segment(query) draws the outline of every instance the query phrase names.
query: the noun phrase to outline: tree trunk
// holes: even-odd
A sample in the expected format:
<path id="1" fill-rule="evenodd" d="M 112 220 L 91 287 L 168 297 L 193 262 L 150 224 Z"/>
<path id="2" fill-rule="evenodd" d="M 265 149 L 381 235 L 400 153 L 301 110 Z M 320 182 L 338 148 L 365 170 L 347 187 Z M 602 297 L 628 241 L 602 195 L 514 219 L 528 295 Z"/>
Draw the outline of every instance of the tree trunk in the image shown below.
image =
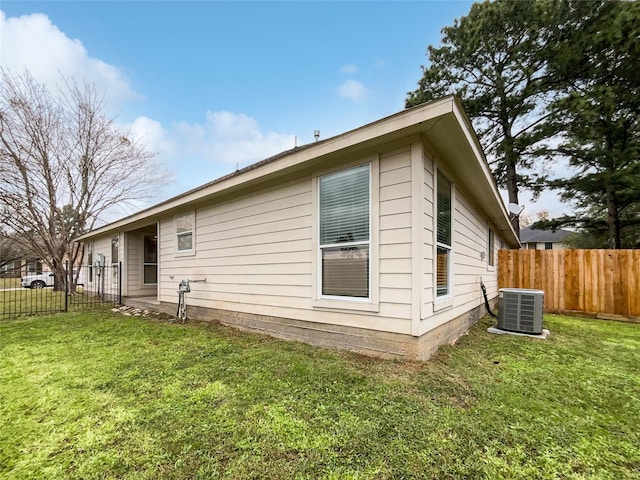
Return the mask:
<path id="1" fill-rule="evenodd" d="M 84 246 L 79 242 L 75 242 L 71 247 L 70 265 L 70 269 L 72 273 L 69 279 L 68 286 L 68 293 L 72 295 L 77 292 L 77 283 L 83 269 L 82 265 L 84 257 Z M 78 266 L 77 270 L 74 268 L 77 264 Z"/>
<path id="2" fill-rule="evenodd" d="M 513 164 L 507 164 L 507 186 L 509 203 L 512 203 L 517 205 L 519 204 L 518 197 L 518 189 L 516 177 L 516 166 Z M 520 234 L 519 215 L 509 212 L 509 218 L 512 226 L 519 239 Z"/>
<path id="3" fill-rule="evenodd" d="M 54 291 L 64 291 L 65 289 L 66 275 L 64 267 L 64 263 L 54 258 L 52 264 L 52 268 L 54 276 L 54 288 L 53 286 Z"/>
<path id="4" fill-rule="evenodd" d="M 504 149 L 506 169 L 506 184 L 509 203 L 519 205 L 519 200 L 518 196 L 519 192 L 518 187 L 518 181 L 516 167 L 518 160 L 517 155 L 514 151 L 513 146 L 513 140 L 510 135 L 508 128 L 505 128 L 505 140 L 503 145 Z M 509 212 L 509 218 L 512 226 L 518 238 L 520 237 L 519 215 Z"/>
<path id="5" fill-rule="evenodd" d="M 607 184 L 606 191 L 607 213 L 608 233 L 608 237 L 611 248 L 616 249 L 621 249 L 620 221 L 615 192 L 611 186 Z"/>
<path id="6" fill-rule="evenodd" d="M 519 156 L 514 147 L 514 139 L 512 135 L 510 117 L 507 111 L 508 100 L 501 81 L 498 90 L 498 95 L 501 101 L 500 124 L 504 139 L 502 142 L 501 149 L 504 154 L 504 162 L 506 170 L 506 185 L 509 203 L 519 205 L 518 193 L 519 193 L 518 187 L 517 166 L 519 162 Z M 516 236 L 520 238 L 519 214 L 514 214 L 509 211 L 509 219 Z M 503 72 L 499 71 L 500 75 Z"/>

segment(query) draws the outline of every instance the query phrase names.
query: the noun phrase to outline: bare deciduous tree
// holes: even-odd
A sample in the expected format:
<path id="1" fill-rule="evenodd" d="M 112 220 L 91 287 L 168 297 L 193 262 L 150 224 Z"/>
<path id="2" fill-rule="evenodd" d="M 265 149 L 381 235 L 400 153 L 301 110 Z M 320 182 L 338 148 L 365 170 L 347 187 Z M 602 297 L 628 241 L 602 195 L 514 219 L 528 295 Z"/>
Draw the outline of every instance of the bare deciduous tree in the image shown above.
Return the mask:
<path id="1" fill-rule="evenodd" d="M 104 112 L 106 100 L 92 84 L 63 78 L 61 87 L 54 91 L 35 81 L 29 73 L 17 74 L 1 69 L 0 114 L 0 219 L 5 226 L 3 230 L 20 239 L 26 248 L 46 262 L 55 275 L 57 285 L 62 285 L 65 259 L 74 265 L 82 261 L 83 253 L 75 238 L 94 227 L 101 215 L 116 205 L 129 205 L 134 201 L 150 198 L 157 186 L 166 180 L 166 175 L 155 166 L 155 154 L 146 150 L 144 145 L 120 129 Z"/>
<path id="2" fill-rule="evenodd" d="M 521 212 L 519 216 L 519 222 L 520 230 L 521 230 L 528 227 L 532 223 L 531 218 L 528 213 L 524 212 Z"/>
<path id="3" fill-rule="evenodd" d="M 4 231 L 5 230 L 1 224 L 0 226 L 0 274 L 4 273 L 7 269 L 12 271 L 20 265 L 15 263 L 20 261 L 24 256 L 20 246 L 15 242 L 13 238 Z"/>

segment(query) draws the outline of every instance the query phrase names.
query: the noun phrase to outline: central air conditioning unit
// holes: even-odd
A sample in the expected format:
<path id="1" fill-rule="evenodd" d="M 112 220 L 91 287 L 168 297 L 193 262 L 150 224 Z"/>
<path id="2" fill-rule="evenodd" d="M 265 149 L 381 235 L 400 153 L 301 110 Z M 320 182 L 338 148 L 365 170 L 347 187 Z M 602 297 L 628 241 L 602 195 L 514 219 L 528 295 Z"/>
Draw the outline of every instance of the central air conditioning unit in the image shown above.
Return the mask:
<path id="1" fill-rule="evenodd" d="M 540 290 L 507 288 L 499 289 L 499 296 L 498 329 L 521 333 L 534 334 L 542 334 L 543 329 L 542 322 L 543 314 L 544 292 Z"/>

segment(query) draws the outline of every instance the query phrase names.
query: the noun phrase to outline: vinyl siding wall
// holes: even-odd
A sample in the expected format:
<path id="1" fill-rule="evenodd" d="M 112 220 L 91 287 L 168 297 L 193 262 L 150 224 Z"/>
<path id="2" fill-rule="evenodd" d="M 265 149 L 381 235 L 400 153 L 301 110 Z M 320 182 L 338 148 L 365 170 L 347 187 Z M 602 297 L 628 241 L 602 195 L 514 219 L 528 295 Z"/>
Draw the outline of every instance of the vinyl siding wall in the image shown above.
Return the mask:
<path id="1" fill-rule="evenodd" d="M 411 279 L 412 265 L 411 189 L 411 147 L 407 146 L 380 155 L 380 182 L 379 209 L 380 213 L 379 226 L 380 260 L 380 314 L 396 320 L 403 330 L 410 329 L 412 294 L 412 283 Z"/>
<path id="2" fill-rule="evenodd" d="M 119 236 L 119 246 L 118 251 L 120 260 L 122 260 L 125 248 L 122 240 L 123 236 L 119 234 L 114 233 L 107 236 L 98 237 L 93 240 L 93 259 L 96 260 L 96 255 L 101 254 L 104 256 L 105 264 L 108 267 L 106 271 L 108 276 L 104 279 L 106 291 L 112 290 L 112 286 L 114 285 L 111 266 L 111 239 L 117 235 Z M 93 282 L 88 286 L 92 288 L 98 288 L 97 278 L 98 280 L 97 270 L 93 269 Z M 122 261 L 123 269 L 126 262 Z M 123 286 L 123 296 L 124 294 L 124 284 Z"/>
<path id="3" fill-rule="evenodd" d="M 191 304 L 223 309 L 262 312 L 276 310 L 283 314 L 290 309 L 299 309 L 307 306 L 311 293 L 311 259 L 310 255 L 311 229 L 310 221 L 311 215 L 310 178 L 300 180 L 248 195 L 238 199 L 200 208 L 195 213 L 195 255 L 184 255 L 176 252 L 176 233 L 173 218 L 163 220 L 160 224 L 160 301 L 177 302 L 177 283 L 182 279 L 200 280 L 207 279 L 206 283 L 192 283 L 188 300 Z"/>
<path id="4" fill-rule="evenodd" d="M 527 242 L 529 243 L 523 244 L 523 248 L 528 249 L 542 250 L 546 250 L 546 242 Z M 552 250 L 558 250 L 567 249 L 566 245 L 560 242 L 548 242 L 552 244 Z"/>
<path id="5" fill-rule="evenodd" d="M 422 201 L 422 210 L 423 218 L 421 227 L 423 232 L 422 239 L 422 287 L 421 330 L 425 330 L 424 319 L 430 318 L 434 311 L 435 287 L 434 255 L 435 229 L 434 204 L 436 168 L 430 154 L 424 150 L 423 155 L 424 161 Z"/>
<path id="6" fill-rule="evenodd" d="M 449 304 L 443 308 L 435 303 L 434 256 L 434 175 L 437 163 L 417 136 L 388 149 L 338 164 L 326 165 L 322 172 L 301 174 L 296 178 L 256 189 L 243 195 L 198 206 L 195 211 L 194 251 L 189 253 L 177 252 L 174 217 L 163 218 L 158 225 L 158 301 L 177 304 L 178 285 L 181 279 L 206 280 L 192 283 L 187 305 L 417 336 L 425 333 L 483 304 L 480 283 L 481 276 L 493 298 L 497 293 L 497 270 L 487 266 L 488 254 L 482 260 L 479 252 L 486 251 L 488 220 L 454 183 L 452 294 Z M 355 301 L 347 308 L 329 308 L 316 299 L 318 251 L 314 222 L 317 215 L 317 176 L 371 161 L 373 166 L 372 209 L 379 216 L 372 219 L 372 275 L 378 274 L 372 294 L 375 305 L 359 309 Z M 133 284 L 140 283 L 140 268 L 141 238 L 131 234 L 127 246 L 129 296 L 137 292 Z M 95 242 L 94 253 L 102 252 L 109 258 L 110 236 Z M 501 243 L 498 232 L 494 229 L 496 250 Z M 186 208 L 177 215 L 194 211 Z"/>
<path id="7" fill-rule="evenodd" d="M 93 245 L 93 250 L 94 260 L 96 254 L 100 254 L 104 255 L 106 265 L 111 265 L 111 238 L 116 235 L 108 235 L 110 236 L 96 238 Z"/>
<path id="8" fill-rule="evenodd" d="M 454 177 L 453 221 L 452 278 L 452 288 L 451 301 L 441 302 L 447 306 L 438 309 L 438 302 L 432 300 L 435 298 L 433 274 L 425 274 L 424 297 L 426 301 L 421 328 L 422 334 L 483 304 L 484 300 L 480 285 L 481 280 L 485 284 L 489 299 L 497 297 L 497 252 L 502 241 L 499 232 L 489 221 L 487 217 L 476 208 L 465 193 L 458 185 Z M 428 182 L 433 186 L 433 168 L 425 168 L 425 187 L 427 191 L 425 198 L 425 249 L 425 268 L 430 265 L 433 272 L 433 261 L 427 261 L 434 256 L 434 234 L 435 222 L 433 216 L 433 205 L 428 202 L 429 198 L 433 199 L 433 192 L 429 188 Z M 490 227 L 494 233 L 494 266 L 489 266 L 488 231 Z M 434 164 L 427 159 L 425 166 Z M 484 258 L 481 257 L 481 251 L 485 253 Z"/>
<path id="9" fill-rule="evenodd" d="M 188 304 L 241 312 L 401 333 L 410 333 L 411 298 L 411 193 L 410 146 L 397 150 L 356 160 L 327 171 L 336 171 L 374 159 L 378 164 L 379 186 L 379 191 L 372 192 L 372 201 L 378 201 L 380 214 L 378 223 L 379 258 L 372 257 L 371 262 L 378 262 L 379 278 L 379 303 L 377 312 L 314 306 L 314 258 L 318 253 L 315 247 L 312 224 L 317 203 L 313 196 L 315 176 L 310 175 L 220 203 L 198 208 L 195 213 L 195 255 L 184 255 L 176 252 L 175 226 L 172 217 L 162 220 L 159 227 L 160 275 L 159 301 L 176 303 L 179 279 L 203 280 L 207 283 L 192 283 L 187 299 Z"/>
<path id="10" fill-rule="evenodd" d="M 142 280 L 139 267 L 141 260 L 141 242 L 139 232 L 130 232 L 126 234 L 126 267 L 123 272 L 123 283 L 126 279 L 126 288 L 123 284 L 123 294 L 130 296 L 138 296 L 142 294 L 141 292 Z"/>

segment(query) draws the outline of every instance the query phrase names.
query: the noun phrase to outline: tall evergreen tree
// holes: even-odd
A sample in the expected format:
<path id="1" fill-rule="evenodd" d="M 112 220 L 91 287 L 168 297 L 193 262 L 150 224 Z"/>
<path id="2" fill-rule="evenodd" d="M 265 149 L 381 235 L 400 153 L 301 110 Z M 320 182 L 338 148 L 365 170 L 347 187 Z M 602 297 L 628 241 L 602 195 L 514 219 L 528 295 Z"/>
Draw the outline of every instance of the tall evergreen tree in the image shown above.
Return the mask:
<path id="1" fill-rule="evenodd" d="M 582 226 L 596 234 L 605 232 L 609 248 L 638 247 L 638 232 L 640 228 L 640 70 L 637 63 L 640 58 L 640 3 L 612 1 L 598 3 L 598 8 L 586 15 L 574 17 L 577 28 L 571 29 L 568 41 L 554 50 L 549 63 L 549 71 L 558 78 L 565 79 L 567 86 L 566 93 L 552 104 L 553 120 L 551 124 L 562 133 L 562 140 L 556 151 L 567 157 L 572 168 L 572 176 L 551 181 L 550 185 L 561 190 L 561 197 L 576 204 L 577 213 L 552 222 L 546 222 L 546 226 L 557 226 L 571 224 Z"/>
<path id="2" fill-rule="evenodd" d="M 555 92 L 555 81 L 547 69 L 548 47 L 557 31 L 552 27 L 557 24 L 557 16 L 566 8 L 554 2 L 497 0 L 473 4 L 468 15 L 454 22 L 453 26 L 442 28 L 442 47 L 428 46 L 428 66 L 424 68 L 418 89 L 408 94 L 405 106 L 410 107 L 447 94 L 456 94 L 460 96 L 478 134 L 480 142 L 489 158 L 498 184 L 507 188 L 509 202 L 518 204 L 520 186 L 533 186 L 533 179 L 526 171 L 534 165 L 541 142 L 553 132 L 547 130 L 545 106 Z M 512 219 L 513 230 L 519 232 L 518 217 Z"/>

